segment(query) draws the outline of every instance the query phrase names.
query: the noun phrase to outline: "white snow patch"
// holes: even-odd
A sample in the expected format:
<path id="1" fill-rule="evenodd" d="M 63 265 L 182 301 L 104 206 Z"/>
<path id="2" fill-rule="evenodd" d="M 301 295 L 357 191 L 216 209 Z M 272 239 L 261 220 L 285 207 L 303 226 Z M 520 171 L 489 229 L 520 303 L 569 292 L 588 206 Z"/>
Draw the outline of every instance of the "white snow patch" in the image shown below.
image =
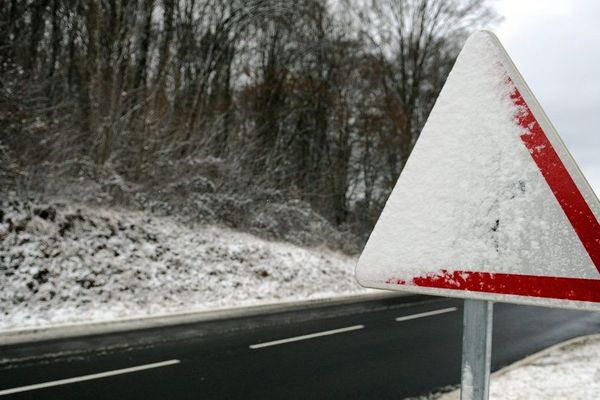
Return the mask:
<path id="1" fill-rule="evenodd" d="M 492 374 L 490 386 L 490 400 L 587 400 L 600 398 L 600 335 L 593 335 L 572 340 L 551 348 Z M 459 400 L 461 391 L 457 390 L 437 396 L 433 395 L 428 398 L 440 400 Z"/>
<path id="2" fill-rule="evenodd" d="M 187 226 L 168 218 L 159 218 L 143 212 L 92 208 L 70 204 L 39 205 L 27 202 L 0 200 L 0 329 L 35 327 L 74 322 L 91 322 L 185 311 L 222 308 L 275 302 L 283 300 L 302 300 L 367 292 L 355 283 L 353 272 L 356 260 L 352 257 L 323 249 L 302 247 L 264 240 L 251 235 L 212 226 Z"/>

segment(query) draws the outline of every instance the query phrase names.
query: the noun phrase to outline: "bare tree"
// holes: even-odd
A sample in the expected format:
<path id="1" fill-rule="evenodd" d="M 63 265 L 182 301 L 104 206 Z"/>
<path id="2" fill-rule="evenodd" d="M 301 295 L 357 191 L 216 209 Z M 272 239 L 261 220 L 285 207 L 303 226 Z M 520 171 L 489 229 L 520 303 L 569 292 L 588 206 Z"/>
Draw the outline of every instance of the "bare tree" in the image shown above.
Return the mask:
<path id="1" fill-rule="evenodd" d="M 0 3 L 0 152 L 3 160 L 0 181 L 3 191 L 26 179 L 31 189 L 52 194 L 65 185 L 47 183 L 61 179 L 83 187 L 78 193 L 97 192 L 99 197 L 122 203 L 131 202 L 134 195 L 168 196 L 170 202 L 187 205 L 198 196 L 212 196 L 213 214 L 240 227 L 257 225 L 246 205 L 269 201 L 302 206 L 339 229 L 349 229 L 364 237 L 377 217 L 412 148 L 467 34 L 481 25 L 493 22 L 496 16 L 487 0 L 344 0 L 340 2 L 315 0 L 8 0 Z M 232 217 L 232 198 L 241 199 L 236 219 Z"/>

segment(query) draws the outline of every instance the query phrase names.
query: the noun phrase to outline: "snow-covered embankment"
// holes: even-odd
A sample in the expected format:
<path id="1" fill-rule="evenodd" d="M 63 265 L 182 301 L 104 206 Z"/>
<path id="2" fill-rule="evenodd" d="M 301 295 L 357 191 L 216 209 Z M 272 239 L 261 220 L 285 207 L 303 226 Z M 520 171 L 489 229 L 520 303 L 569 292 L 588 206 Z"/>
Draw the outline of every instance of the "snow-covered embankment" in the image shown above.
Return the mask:
<path id="1" fill-rule="evenodd" d="M 90 322 L 184 311 L 222 308 L 236 306 L 342 295 L 363 292 L 353 279 L 354 258 L 322 249 L 308 249 L 289 244 L 266 241 L 250 235 L 210 226 L 188 226 L 166 217 L 156 217 L 146 213 L 121 210 L 97 209 L 65 203 L 39 204 L 14 200 L 0 201 L 0 320 L 0 329 L 19 328 L 76 322 Z"/>

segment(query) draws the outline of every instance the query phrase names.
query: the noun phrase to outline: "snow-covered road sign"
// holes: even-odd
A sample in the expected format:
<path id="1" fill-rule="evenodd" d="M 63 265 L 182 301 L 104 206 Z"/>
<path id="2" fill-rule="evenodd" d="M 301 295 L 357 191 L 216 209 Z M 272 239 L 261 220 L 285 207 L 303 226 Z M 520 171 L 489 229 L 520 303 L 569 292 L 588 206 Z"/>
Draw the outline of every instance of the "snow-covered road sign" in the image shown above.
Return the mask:
<path id="1" fill-rule="evenodd" d="M 477 32 L 469 38 L 459 56 L 360 258 L 356 271 L 358 282 L 367 287 L 476 299 L 600 310 L 600 203 L 542 109 L 496 37 L 488 32 Z"/>

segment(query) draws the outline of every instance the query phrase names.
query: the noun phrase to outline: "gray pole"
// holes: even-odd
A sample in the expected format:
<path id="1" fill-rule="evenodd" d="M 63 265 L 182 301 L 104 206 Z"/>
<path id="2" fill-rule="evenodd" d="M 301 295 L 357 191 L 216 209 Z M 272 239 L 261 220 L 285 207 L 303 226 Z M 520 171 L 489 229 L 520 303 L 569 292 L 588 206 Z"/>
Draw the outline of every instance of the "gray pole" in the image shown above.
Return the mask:
<path id="1" fill-rule="evenodd" d="M 492 327 L 493 313 L 493 303 L 488 301 L 476 300 L 468 300 L 464 300 L 462 364 L 461 393 L 461 400 L 487 400 L 489 396 L 489 387 L 491 352 Z"/>

